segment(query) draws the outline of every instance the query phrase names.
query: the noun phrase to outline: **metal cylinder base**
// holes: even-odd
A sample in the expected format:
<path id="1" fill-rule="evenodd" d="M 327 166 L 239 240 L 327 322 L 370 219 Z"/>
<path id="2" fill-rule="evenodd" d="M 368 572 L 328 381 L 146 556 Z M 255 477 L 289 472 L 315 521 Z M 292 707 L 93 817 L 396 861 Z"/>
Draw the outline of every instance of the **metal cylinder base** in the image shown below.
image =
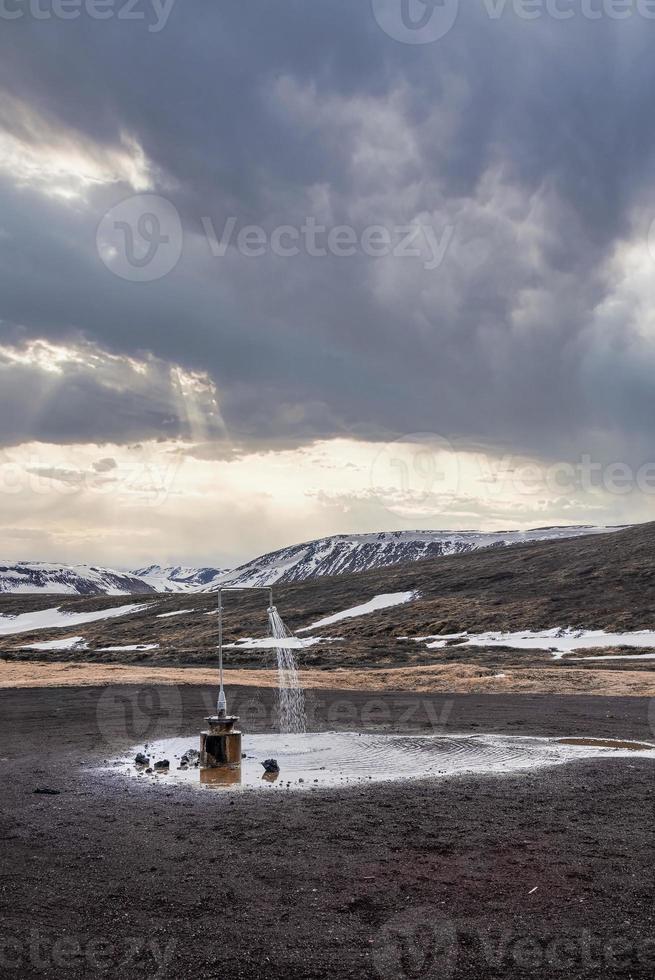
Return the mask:
<path id="1" fill-rule="evenodd" d="M 242 743 L 242 732 L 234 727 L 239 720 L 237 716 L 211 716 L 205 719 L 209 726 L 208 730 L 202 731 L 200 735 L 200 766 L 212 768 L 221 767 L 240 767 L 241 763 Z"/>

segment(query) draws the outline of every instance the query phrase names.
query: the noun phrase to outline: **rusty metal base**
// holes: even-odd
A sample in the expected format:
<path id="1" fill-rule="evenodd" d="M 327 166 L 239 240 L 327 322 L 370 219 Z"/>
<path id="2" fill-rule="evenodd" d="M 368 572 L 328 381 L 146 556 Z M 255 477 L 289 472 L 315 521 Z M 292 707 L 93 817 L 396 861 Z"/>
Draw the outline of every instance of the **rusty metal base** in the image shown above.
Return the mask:
<path id="1" fill-rule="evenodd" d="M 241 731 L 234 727 L 239 720 L 237 716 L 211 716 L 205 719 L 210 729 L 201 732 L 200 739 L 200 766 L 213 768 L 218 767 L 240 767 L 241 761 L 242 747 L 241 743 L 242 737 Z"/>

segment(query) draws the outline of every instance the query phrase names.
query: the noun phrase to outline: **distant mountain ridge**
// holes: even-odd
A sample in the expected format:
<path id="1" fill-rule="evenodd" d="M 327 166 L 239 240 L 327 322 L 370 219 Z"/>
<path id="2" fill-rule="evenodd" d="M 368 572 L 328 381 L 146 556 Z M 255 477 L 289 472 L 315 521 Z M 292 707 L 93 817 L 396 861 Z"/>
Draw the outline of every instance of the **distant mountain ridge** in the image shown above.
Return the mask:
<path id="1" fill-rule="evenodd" d="M 538 528 L 526 531 L 487 532 L 469 531 L 400 531 L 330 536 L 291 546 L 258 557 L 234 569 L 229 570 L 212 567 L 160 566 L 156 564 L 125 572 L 88 565 L 60 565 L 42 562 L 0 563 L 0 593 L 44 593 L 68 595 L 120 595 L 162 593 L 192 593 L 213 591 L 219 584 L 238 586 L 262 586 L 305 581 L 323 576 L 333 576 L 385 567 L 396 564 L 463 553 L 490 547 L 502 547 L 518 543 L 570 538 L 618 531 L 619 527 L 582 526 Z"/>
<path id="2" fill-rule="evenodd" d="M 204 567 L 198 568 L 182 566 L 171 566 L 163 567 L 155 564 L 129 573 L 152 586 L 154 592 L 191 592 L 200 591 L 216 582 L 230 570 L 225 569 L 221 570 L 213 567 Z"/>
<path id="3" fill-rule="evenodd" d="M 499 547 L 526 542 L 568 538 L 614 531 L 619 528 L 583 526 L 538 528 L 526 531 L 489 532 L 469 531 L 403 531 L 331 536 L 292 546 L 261 556 L 225 574 L 220 584 L 247 586 L 266 585 L 299 582 L 314 578 L 357 572 L 396 564 L 468 552 L 487 547 Z"/>
<path id="4" fill-rule="evenodd" d="M 125 595 L 151 593 L 157 591 L 142 579 L 132 573 L 83 564 L 67 565 L 58 565 L 53 563 L 31 562 L 0 563 L 0 593 L 25 594 L 33 593 L 88 596 L 95 595 Z"/>

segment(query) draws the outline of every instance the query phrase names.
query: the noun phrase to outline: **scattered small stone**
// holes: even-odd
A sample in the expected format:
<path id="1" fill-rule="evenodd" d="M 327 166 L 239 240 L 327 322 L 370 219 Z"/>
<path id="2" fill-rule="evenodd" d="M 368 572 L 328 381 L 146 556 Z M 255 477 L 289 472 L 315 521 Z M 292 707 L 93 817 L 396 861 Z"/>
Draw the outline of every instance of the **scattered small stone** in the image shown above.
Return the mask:
<path id="1" fill-rule="evenodd" d="M 199 757 L 199 750 L 191 748 L 186 750 L 180 761 L 187 764 L 197 764 Z"/>
<path id="2" fill-rule="evenodd" d="M 153 773 L 154 769 L 153 771 L 152 767 L 150 767 L 145 770 L 145 771 L 148 775 L 149 774 Z"/>
<path id="3" fill-rule="evenodd" d="M 266 772 L 279 772 L 280 768 L 277 760 L 273 758 L 265 759 L 261 764 Z"/>
<path id="4" fill-rule="evenodd" d="M 169 760 L 165 759 L 156 762 L 154 766 L 154 771 L 161 771 L 169 769 L 170 765 Z"/>

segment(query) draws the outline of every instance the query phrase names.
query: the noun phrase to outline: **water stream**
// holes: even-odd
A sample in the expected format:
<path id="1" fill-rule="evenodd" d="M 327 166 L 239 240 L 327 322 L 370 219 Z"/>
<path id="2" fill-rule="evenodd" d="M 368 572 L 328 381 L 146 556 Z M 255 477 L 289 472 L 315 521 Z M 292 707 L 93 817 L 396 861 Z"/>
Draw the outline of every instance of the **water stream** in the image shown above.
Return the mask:
<path id="1" fill-rule="evenodd" d="M 279 718 L 280 732 L 284 734 L 301 734 L 306 732 L 306 718 L 304 692 L 300 684 L 296 661 L 292 648 L 280 643 L 276 645 L 279 691 Z M 292 636 L 280 616 L 275 606 L 269 606 L 268 613 L 272 636 L 277 640 L 283 640 Z"/>

